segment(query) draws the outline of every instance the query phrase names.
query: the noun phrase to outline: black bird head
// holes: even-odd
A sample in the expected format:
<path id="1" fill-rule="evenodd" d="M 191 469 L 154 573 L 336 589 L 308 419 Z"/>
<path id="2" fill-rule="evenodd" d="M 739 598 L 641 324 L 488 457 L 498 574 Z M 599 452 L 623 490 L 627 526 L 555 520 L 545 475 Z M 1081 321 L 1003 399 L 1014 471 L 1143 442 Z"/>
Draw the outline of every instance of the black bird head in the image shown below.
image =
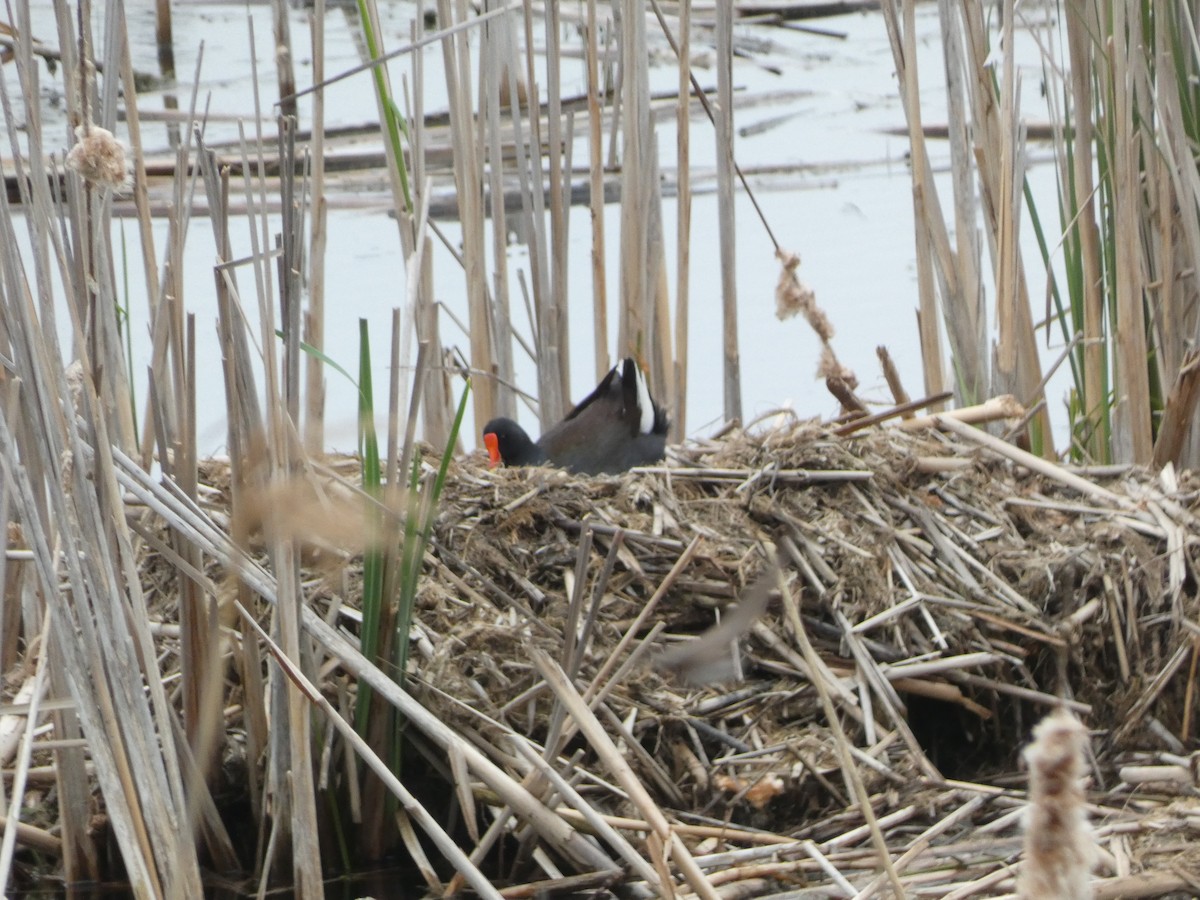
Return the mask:
<path id="1" fill-rule="evenodd" d="M 525 465 L 534 465 L 545 460 L 545 455 L 520 425 L 508 418 L 501 417 L 493 419 L 486 424 L 483 430 L 484 441 L 489 453 L 491 468 L 502 463 L 512 466 Z"/>

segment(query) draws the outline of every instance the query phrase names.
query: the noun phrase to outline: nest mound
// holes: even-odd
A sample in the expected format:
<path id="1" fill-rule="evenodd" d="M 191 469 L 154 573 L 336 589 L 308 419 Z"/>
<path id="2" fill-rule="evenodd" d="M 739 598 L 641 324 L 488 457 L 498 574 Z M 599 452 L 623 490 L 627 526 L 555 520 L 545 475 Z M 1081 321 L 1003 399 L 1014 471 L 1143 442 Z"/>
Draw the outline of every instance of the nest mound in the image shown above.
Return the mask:
<path id="1" fill-rule="evenodd" d="M 459 839 L 519 864 L 496 878 L 552 878 L 514 891 L 600 891 L 620 880 L 622 896 L 656 896 L 672 873 L 703 896 L 842 896 L 892 883 L 893 893 L 954 897 L 1011 892 L 1021 855 L 1027 777 L 1020 758 L 1034 725 L 1056 709 L 1073 712 L 1088 730 L 1088 808 L 1100 848 L 1095 896 L 1159 895 L 1200 885 L 1200 754 L 1195 754 L 1195 687 L 1200 637 L 1196 476 L 1118 467 L 1083 472 L 1049 464 L 963 425 L 948 434 L 887 427 L 844 438 L 817 424 L 802 423 L 671 448 L 671 464 L 614 477 L 577 478 L 552 468 L 491 470 L 479 454 L 452 461 L 427 547 L 410 639 L 407 694 L 360 656 L 348 631 L 356 629 L 362 512 L 316 518 L 308 499 L 354 478 L 358 462 L 343 459 L 320 491 L 288 489 L 260 505 L 299 528 L 332 529 L 306 580 L 305 630 L 333 663 L 323 665 L 325 694 L 345 710 L 354 679 L 367 681 L 402 711 L 414 741 L 444 778 L 423 786 L 449 819 L 463 823 Z M 202 471 L 211 509 L 228 510 L 228 466 L 211 462 Z M 247 560 L 238 568 L 269 598 L 271 579 Z M 154 596 L 172 598 L 175 567 L 166 563 Z M 721 621 L 737 640 L 696 638 Z"/>
<path id="2" fill-rule="evenodd" d="M 612 782 L 614 760 L 564 721 L 569 702 L 546 670 L 561 669 L 592 704 L 620 757 L 702 851 L 744 846 L 725 862 L 762 858 L 759 842 L 799 841 L 848 876 L 879 870 L 840 755 L 848 746 L 884 835 L 903 849 L 925 828 L 939 835 L 909 868 L 940 889 L 986 877 L 1000 885 L 1021 844 L 1014 809 L 1024 805 L 1019 751 L 1037 720 L 1062 705 L 1076 713 L 1091 732 L 1094 797 L 1104 827 L 1122 835 L 1117 876 L 1182 862 L 1179 837 L 1200 820 L 1178 805 L 1195 790 L 1185 754 L 1192 749 L 1198 610 L 1195 478 L 1117 468 L 1097 472 L 1033 471 L 1015 448 L 1006 457 L 944 434 L 885 429 L 845 440 L 812 423 L 677 448 L 672 466 L 609 478 L 576 478 L 548 468 L 489 471 L 476 456 L 458 461 L 450 472 L 426 563 L 412 668 L 413 691 L 438 717 L 524 778 L 530 771 L 506 742 L 521 734 L 573 771 L 590 803 L 609 814 L 639 820 L 647 812 Z M 692 685 L 677 670 L 654 664 L 661 645 L 685 642 L 715 623 L 765 569 L 773 553 L 785 584 L 739 641 L 740 681 Z M 775 850 L 773 877 L 820 883 L 831 876 L 812 852 Z M 1120 780 L 1132 762 L 1156 765 L 1153 791 Z"/>

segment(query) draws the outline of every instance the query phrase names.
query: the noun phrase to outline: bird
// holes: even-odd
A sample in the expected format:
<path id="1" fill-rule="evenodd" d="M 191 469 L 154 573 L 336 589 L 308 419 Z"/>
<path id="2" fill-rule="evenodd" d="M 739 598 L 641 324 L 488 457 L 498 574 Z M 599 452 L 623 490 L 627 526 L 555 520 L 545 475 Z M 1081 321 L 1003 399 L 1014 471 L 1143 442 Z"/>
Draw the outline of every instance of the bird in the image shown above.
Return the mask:
<path id="1" fill-rule="evenodd" d="M 655 403 L 649 392 L 644 374 L 631 356 L 610 370 L 594 391 L 572 409 L 562 421 L 544 433 L 536 442 L 513 420 L 501 417 L 490 420 L 483 429 L 484 441 L 489 451 L 490 465 L 526 466 L 546 463 L 580 474 L 617 474 L 635 466 L 651 464 L 663 460 L 669 421 L 665 410 Z"/>
<path id="2" fill-rule="evenodd" d="M 741 656 L 738 650 L 738 640 L 750 631 L 766 611 L 779 583 L 779 570 L 777 562 L 772 555 L 769 566 L 758 579 L 744 590 L 737 605 L 726 608 L 719 623 L 709 628 L 694 640 L 678 644 L 657 653 L 652 661 L 659 670 L 676 673 L 685 684 L 696 687 L 742 681 L 743 677 Z"/>

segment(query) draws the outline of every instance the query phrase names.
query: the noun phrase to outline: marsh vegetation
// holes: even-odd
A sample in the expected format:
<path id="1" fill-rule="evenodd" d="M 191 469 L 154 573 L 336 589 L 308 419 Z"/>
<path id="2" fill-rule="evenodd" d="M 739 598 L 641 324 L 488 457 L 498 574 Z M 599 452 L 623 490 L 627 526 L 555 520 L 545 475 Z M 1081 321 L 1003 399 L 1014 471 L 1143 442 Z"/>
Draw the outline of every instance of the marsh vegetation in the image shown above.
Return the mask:
<path id="1" fill-rule="evenodd" d="M 822 308 L 736 151 L 734 62 L 751 37 L 796 25 L 783 4 L 549 3 L 412 6 L 402 34 L 367 0 L 335 14 L 355 24 L 362 64 L 326 66 L 323 3 L 315 3 L 302 36 L 282 3 L 272 5 L 275 91 L 212 136 L 203 98 L 173 66 L 165 27 L 157 55 L 174 98 L 153 116 L 143 109 L 125 4 L 52 3 L 53 43 L 18 3 L 0 83 L 7 142 L 0 233 L 0 516 L 6 524 L 0 659 L 10 690 L 2 718 L 7 811 L 0 872 L 10 886 L 53 871 L 72 884 L 121 876 L 136 897 L 199 897 L 214 876 L 260 894 L 277 883 L 319 898 L 327 874 L 400 857 L 430 891 L 522 896 L 538 891 L 607 890 L 633 896 L 785 894 L 798 883 L 831 893 L 960 896 L 1011 890 L 1025 790 L 1016 759 L 1033 723 L 1055 707 L 1072 710 L 1091 729 L 1101 895 L 1193 884 L 1194 783 L 1196 635 L 1196 265 L 1200 257 L 1197 30 L 1186 4 L 1079 1 L 1033 8 L 938 3 L 950 181 L 933 173 L 912 1 L 882 6 L 910 144 L 922 384 L 915 387 L 879 352 L 888 399 L 868 404 Z M 580 333 L 596 382 L 620 356 L 636 356 L 672 413 L 675 443 L 665 464 L 592 480 L 543 469 L 488 470 L 463 426 L 526 410 L 545 429 L 568 410 Z M 823 422 L 746 413 L 741 367 L 761 338 L 739 332 L 738 244 L 748 229 L 766 236 L 779 315 L 809 324 L 836 415 Z M 329 343 L 355 260 L 329 256 L 330 198 L 353 196 L 391 211 L 399 289 L 386 327 L 354 322 L 354 351 Z M 686 644 L 743 596 L 765 601 L 731 662 L 746 683 L 693 680 L 655 661 L 663 645 Z M 1027 190 L 1027 144 L 1014 48 L 1018 29 L 1039 44 L 1057 197 Z M 690 360 L 694 255 L 719 259 L 714 352 Z M 328 96 L 351 77 L 375 98 L 378 125 L 352 136 L 325 130 Z M 693 246 L 693 153 L 700 134 L 712 152 L 713 245 Z M 352 385 L 357 453 L 330 453 L 326 394 L 332 380 Z M 688 418 L 689 392 L 716 379 L 723 423 L 702 437 Z M 1056 441 L 1045 387 L 1053 367 L 1070 372 L 1067 441 Z M 223 456 L 204 451 L 197 409 L 222 397 Z M 193 298 L 200 291 L 214 308 L 220 357 L 205 359 Z M 152 158 L 142 137 L 152 117 L 171 126 L 171 154 Z M 196 280 L 189 249 L 201 229 L 216 250 Z M 564 61 L 582 57 L 583 92 L 562 90 Z M 673 91 L 651 92 L 650 65 L 671 66 Z M 147 300 L 144 334 L 134 329 L 131 282 Z M 712 85 L 696 78 L 699 56 L 712 59 Z M 570 260 L 589 275 L 582 304 Z M 462 311 L 440 299 L 453 283 Z M 654 139 L 669 122 L 675 146 Z"/>

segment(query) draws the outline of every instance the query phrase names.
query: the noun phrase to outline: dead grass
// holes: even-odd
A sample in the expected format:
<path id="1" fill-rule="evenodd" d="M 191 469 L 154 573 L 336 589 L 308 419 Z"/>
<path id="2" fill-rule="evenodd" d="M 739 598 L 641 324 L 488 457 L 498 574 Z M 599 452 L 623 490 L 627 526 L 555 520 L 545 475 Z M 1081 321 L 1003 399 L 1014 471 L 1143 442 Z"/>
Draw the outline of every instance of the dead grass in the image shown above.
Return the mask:
<path id="1" fill-rule="evenodd" d="M 1020 852 L 1025 776 L 1017 759 L 1034 723 L 1065 702 L 1091 733 L 1090 814 L 1100 848 L 1099 897 L 1136 877 L 1185 878 L 1198 871 L 1185 843 L 1200 815 L 1185 749 L 1194 745 L 1194 701 L 1188 688 L 1195 655 L 1196 480 L 1118 469 L 1094 478 L 1057 470 L 1041 475 L 951 435 L 885 429 L 842 440 L 812 422 L 682 447 L 675 466 L 613 478 L 576 479 L 554 470 L 487 470 L 478 455 L 456 461 L 447 483 L 420 593 L 409 682 L 412 695 L 446 727 L 483 753 L 575 829 L 594 833 L 584 814 L 601 815 L 647 861 L 653 820 L 618 783 L 617 764 L 630 768 L 714 889 L 780 893 L 797 883 L 835 890 L 840 878 L 860 889 L 883 871 L 838 751 L 849 752 L 904 890 L 940 896 L 1009 892 Z M 656 647 L 687 640 L 707 627 L 767 565 L 764 547 L 776 548 L 787 589 L 741 642 L 745 683 L 694 688 L 651 664 Z M 326 620 L 354 630 L 357 557 L 311 571 L 307 593 Z M 581 735 L 551 672 L 564 671 L 616 748 L 617 757 Z M 451 767 L 443 773 L 486 826 L 502 804 L 494 791 Z M 581 798 L 569 799 L 529 766 L 529 749 L 574 784 Z M 331 699 L 353 693 L 353 678 L 327 665 L 323 692 Z M 488 874 L 499 881 L 551 878 L 527 867 Z M 644 881 L 605 837 L 600 841 L 629 879 Z M 830 730 L 821 694 L 836 708 L 844 739 Z M 1150 767 L 1151 783 L 1122 781 L 1130 766 Z M 949 460 L 965 462 L 950 474 L 926 474 Z M 203 473 L 215 485 L 226 479 L 216 463 Z M 547 847 L 534 833 L 505 839 Z M 799 628 L 817 655 L 805 659 Z M 637 619 L 652 597 L 657 604 L 648 619 Z"/>

